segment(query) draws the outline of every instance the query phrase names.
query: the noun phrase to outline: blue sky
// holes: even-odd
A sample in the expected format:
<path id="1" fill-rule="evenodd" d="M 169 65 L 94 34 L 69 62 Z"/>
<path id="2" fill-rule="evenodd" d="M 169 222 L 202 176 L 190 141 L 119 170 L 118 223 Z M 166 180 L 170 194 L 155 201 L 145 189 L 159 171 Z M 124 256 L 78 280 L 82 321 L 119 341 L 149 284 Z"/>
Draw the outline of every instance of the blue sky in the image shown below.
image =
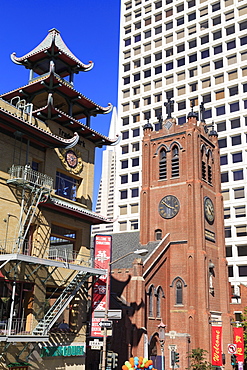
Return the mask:
<path id="1" fill-rule="evenodd" d="M 101 106 L 106 106 L 110 101 L 113 105 L 117 105 L 118 54 L 120 0 L 81 0 L 77 1 L 59 0 L 20 0 L 1 0 L 0 45 L 0 57 L 1 73 L 0 94 L 25 85 L 28 81 L 29 71 L 23 67 L 14 64 L 10 58 L 10 53 L 15 52 L 17 56 L 22 56 L 31 50 L 43 40 L 51 28 L 58 28 L 64 41 L 70 49 L 82 62 L 88 63 L 91 59 L 94 63 L 94 68 L 90 71 L 75 76 L 75 88 Z M 92 128 L 108 136 L 111 114 L 107 115 L 100 115 L 92 119 Z M 96 154 L 95 199 L 101 174 L 101 150 L 97 149 Z"/>

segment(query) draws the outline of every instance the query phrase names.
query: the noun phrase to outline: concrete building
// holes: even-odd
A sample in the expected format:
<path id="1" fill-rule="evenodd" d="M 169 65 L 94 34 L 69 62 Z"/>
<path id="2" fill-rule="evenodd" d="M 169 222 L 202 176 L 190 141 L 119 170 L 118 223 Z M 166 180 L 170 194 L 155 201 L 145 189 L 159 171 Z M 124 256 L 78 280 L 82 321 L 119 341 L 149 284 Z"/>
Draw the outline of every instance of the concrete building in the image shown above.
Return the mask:
<path id="1" fill-rule="evenodd" d="M 96 213 L 103 214 L 110 218 L 113 218 L 114 212 L 114 203 L 116 191 L 115 185 L 116 181 L 116 145 L 112 146 L 107 146 L 103 152 L 102 165 L 103 163 L 102 170 L 101 179 L 99 188 L 96 209 Z M 117 114 L 116 107 L 114 107 L 112 113 L 111 123 L 110 124 L 109 137 L 116 137 L 117 135 L 116 131 L 117 127 Z M 110 224 L 96 225 L 92 227 L 93 235 L 100 231 L 101 232 L 113 233 L 113 223 Z"/>
<path id="2" fill-rule="evenodd" d="M 192 100 L 195 106 L 194 110 L 198 112 L 201 102 L 205 107 L 205 121 L 208 126 L 213 124 L 219 135 L 219 143 L 221 155 L 221 179 L 224 204 L 226 251 L 229 267 L 229 279 L 234 297 L 241 297 L 240 283 L 247 284 L 247 266 L 246 262 L 247 250 L 246 237 L 247 233 L 246 214 L 246 161 L 247 83 L 246 79 L 247 73 L 246 63 L 247 57 L 247 24 L 246 19 L 247 1 L 227 0 L 212 1 L 198 0 L 183 1 L 173 0 L 121 0 L 121 7 L 118 106 L 118 119 L 117 130 L 121 135 L 121 142 L 116 148 L 116 172 L 114 214 L 114 233 L 134 232 L 140 229 L 140 188 L 142 180 L 142 167 L 141 163 L 143 127 L 147 120 L 158 130 L 160 126 L 160 117 L 164 115 L 164 102 L 169 98 L 174 100 L 173 114 L 177 119 L 178 124 L 182 125 L 186 120 L 186 114 Z M 233 298 L 233 303 L 240 302 L 239 298 Z"/>
<path id="3" fill-rule="evenodd" d="M 27 84 L 0 96 L 0 146 L 2 154 L 0 164 L 0 187 L 1 201 L 0 216 L 1 222 L 0 237 L 0 369 L 11 368 L 25 370 L 33 366 L 37 369 L 85 369 L 86 340 L 88 333 L 88 292 L 92 278 L 104 275 L 106 270 L 95 268 L 90 251 L 91 224 L 109 223 L 109 219 L 92 212 L 92 199 L 94 168 L 94 154 L 96 146 L 111 145 L 114 141 L 90 128 L 90 116 L 111 112 L 112 106 L 102 107 L 75 90 L 73 78 L 76 73 L 89 71 L 93 66 L 92 62 L 84 65 L 65 45 L 58 30 L 52 29 L 41 43 L 30 52 L 19 58 L 14 52 L 11 57 L 13 62 L 30 70 L 30 78 Z"/>

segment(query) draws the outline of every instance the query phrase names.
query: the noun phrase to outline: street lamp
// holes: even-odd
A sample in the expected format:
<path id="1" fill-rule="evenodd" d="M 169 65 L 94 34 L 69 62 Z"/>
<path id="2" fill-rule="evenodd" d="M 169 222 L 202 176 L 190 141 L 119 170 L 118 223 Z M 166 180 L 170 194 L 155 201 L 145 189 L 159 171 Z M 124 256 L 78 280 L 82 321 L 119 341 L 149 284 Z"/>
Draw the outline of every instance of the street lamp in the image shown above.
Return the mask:
<path id="1" fill-rule="evenodd" d="M 165 336 L 165 332 L 166 326 L 163 322 L 162 319 L 159 325 L 158 324 L 159 335 L 159 339 L 161 350 L 161 370 L 164 370 L 164 352 Z"/>
<path id="2" fill-rule="evenodd" d="M 109 293 L 110 285 L 110 266 L 114 263 L 128 256 L 129 255 L 134 254 L 142 256 L 146 255 L 149 251 L 146 249 L 137 249 L 126 254 L 109 263 L 109 267 L 107 271 L 106 286 L 106 300 L 104 316 L 104 320 L 107 320 L 108 318 Z M 101 369 L 104 370 L 106 369 L 106 351 L 107 333 L 107 329 L 108 328 L 104 327 L 103 336 L 103 341 L 102 360 Z"/>

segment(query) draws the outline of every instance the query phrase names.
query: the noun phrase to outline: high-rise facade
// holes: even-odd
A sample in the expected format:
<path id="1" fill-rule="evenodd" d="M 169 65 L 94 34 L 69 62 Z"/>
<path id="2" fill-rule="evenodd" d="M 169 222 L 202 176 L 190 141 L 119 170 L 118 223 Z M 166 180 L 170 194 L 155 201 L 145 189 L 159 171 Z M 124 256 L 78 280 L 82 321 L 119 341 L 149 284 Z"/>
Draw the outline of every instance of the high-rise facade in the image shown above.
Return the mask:
<path id="1" fill-rule="evenodd" d="M 246 191 L 245 186 L 246 172 L 247 94 L 247 62 L 247 1 L 229 0 L 208 1 L 198 0 L 183 1 L 179 0 L 121 0 L 118 106 L 118 131 L 121 135 L 121 142 L 116 148 L 115 158 L 116 170 L 114 213 L 114 232 L 129 232 L 139 229 L 139 197 L 141 186 L 141 143 L 143 135 L 143 126 L 148 120 L 159 130 L 161 116 L 166 117 L 164 104 L 169 97 L 174 101 L 173 114 L 177 119 L 177 124 L 182 125 L 186 122 L 186 114 L 192 101 L 195 106 L 194 110 L 199 111 L 200 104 L 204 102 L 206 125 L 213 125 L 218 134 L 221 157 L 221 176 L 224 207 L 226 246 L 226 253 L 229 265 L 229 277 L 235 295 L 240 295 L 239 288 L 240 282 L 247 283 L 247 244 L 245 238 L 247 234 L 246 209 Z"/>
<path id="2" fill-rule="evenodd" d="M 116 182 L 116 145 L 112 146 L 107 146 L 105 151 L 103 152 L 102 163 L 103 163 L 101 177 L 97 199 L 96 212 L 102 214 L 106 215 L 107 214 L 110 219 L 113 219 L 114 215 L 115 184 Z M 94 225 L 91 231 L 95 234 L 99 232 L 103 232 L 112 233 L 114 225 L 113 223 L 106 224 Z M 117 117 L 116 106 L 113 109 L 110 127 L 109 134 L 114 136 L 112 137 L 116 137 L 117 121 Z"/>

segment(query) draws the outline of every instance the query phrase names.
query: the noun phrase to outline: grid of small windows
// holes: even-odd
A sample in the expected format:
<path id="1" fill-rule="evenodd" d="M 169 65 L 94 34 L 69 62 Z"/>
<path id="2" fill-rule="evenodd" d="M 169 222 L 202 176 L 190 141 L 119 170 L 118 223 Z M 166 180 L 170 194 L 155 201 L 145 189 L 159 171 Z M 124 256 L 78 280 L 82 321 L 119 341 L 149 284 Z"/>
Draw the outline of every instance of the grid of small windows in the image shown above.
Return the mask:
<path id="1" fill-rule="evenodd" d="M 124 40 L 130 39 L 131 44 L 123 47 L 125 68 L 123 75 L 125 84 L 123 88 L 124 93 L 123 97 L 131 108 L 140 94 L 140 100 L 138 108 L 140 112 L 136 122 L 142 125 L 148 118 L 154 125 L 158 123 L 157 114 L 165 115 L 164 108 L 160 108 L 160 103 L 169 96 L 174 99 L 174 115 L 177 119 L 178 124 L 186 123 L 186 117 L 189 106 L 189 98 L 195 98 L 196 110 L 202 100 L 205 104 L 206 111 L 205 116 L 206 122 L 215 121 L 215 128 L 219 134 L 219 143 L 221 150 L 221 166 L 231 165 L 236 167 L 228 171 L 224 171 L 222 166 L 223 189 L 232 181 L 236 184 L 241 177 L 245 177 L 245 173 L 242 169 L 245 152 L 241 150 L 241 146 L 246 142 L 246 135 L 240 133 L 247 124 L 247 95 L 247 85 L 245 81 L 247 74 L 246 62 L 247 58 L 247 23 L 246 18 L 247 10 L 240 1 L 236 3 L 230 0 L 221 2 L 196 0 L 179 3 L 169 0 L 142 1 L 138 3 L 133 0 L 129 9 L 125 9 Z M 133 115 L 126 110 L 122 115 L 122 121 L 124 125 L 133 124 Z M 134 74 L 138 73 L 142 74 L 135 87 L 133 83 Z M 128 58 L 139 59 L 139 63 L 131 63 L 129 70 Z M 135 39 L 139 34 L 141 38 L 141 46 Z M 128 149 L 131 153 L 132 143 Z M 146 70 L 148 75 L 143 78 Z M 235 20 L 239 15 L 241 20 Z M 231 199 L 233 193 L 230 188 Z M 128 165 L 132 167 L 130 160 Z M 236 214 L 231 211 L 231 215 Z M 141 13 L 142 17 L 137 15 Z"/>
<path id="2" fill-rule="evenodd" d="M 190 1 L 183 4 L 176 4 L 171 1 L 160 2 L 158 1 L 153 4 L 145 4 L 141 1 L 138 6 L 134 2 L 126 8 L 126 16 L 125 20 L 127 23 L 141 14 L 148 14 L 148 17 L 135 23 L 130 32 L 133 36 L 128 36 L 124 41 L 131 39 L 131 46 L 136 40 L 141 40 L 142 36 L 140 32 L 136 35 L 136 29 L 143 28 L 143 37 L 148 38 L 158 33 L 163 32 L 162 27 L 164 21 L 166 30 L 171 30 L 172 34 L 166 36 L 166 43 L 158 45 L 165 48 L 166 57 L 173 56 L 172 60 L 165 62 L 165 71 L 173 71 L 173 77 L 169 79 L 174 83 L 178 82 L 180 75 L 174 71 L 175 66 L 181 67 L 189 63 L 201 60 L 207 58 L 211 55 L 217 55 L 222 54 L 223 50 L 231 50 L 247 44 L 247 35 L 241 35 L 240 37 L 228 39 L 228 36 L 233 37 L 236 27 L 234 17 L 236 11 L 243 16 L 247 11 L 239 5 L 238 9 L 234 10 L 233 4 L 227 4 L 227 11 L 222 15 L 217 13 L 221 10 L 222 4 L 218 2 L 206 5 L 204 2 L 198 2 L 194 1 L 195 5 L 192 6 Z M 206 49 L 200 50 L 200 59 L 196 53 L 190 55 L 187 53 L 183 43 L 177 46 L 177 53 L 185 53 L 185 59 L 181 59 L 175 60 L 176 54 L 169 45 L 170 42 L 183 41 L 190 35 L 194 35 L 192 40 L 188 40 L 187 44 L 189 49 L 201 45 L 201 47 L 207 45 Z M 234 56 L 230 59 L 225 56 L 216 60 L 212 60 L 209 66 L 209 71 L 222 69 L 230 63 L 233 64 Z M 153 38 L 149 44 L 143 44 L 140 53 L 157 47 L 159 41 Z M 239 30 L 246 32 L 247 26 L 247 22 L 243 19 L 238 25 Z M 227 111 L 233 112 L 241 108 L 237 101 L 233 106 L 227 107 Z M 223 83 L 227 76 L 215 76 L 215 84 Z M 181 32 L 175 29 L 172 17 L 175 15 L 177 26 L 182 27 Z M 197 91 L 205 87 L 203 81 L 197 81 Z M 195 37 L 199 27 L 206 32 L 202 35 Z M 237 75 L 229 71 L 228 79 L 236 79 Z M 182 17 L 186 14 L 187 20 L 186 25 L 184 28 Z M 218 45 L 214 45 L 211 41 L 216 40 L 222 41 Z M 151 71 L 144 71 L 147 77 L 152 75 Z M 161 73 L 161 66 L 159 66 L 155 73 Z M 129 32 L 129 24 L 124 27 Z M 192 92 L 196 85 L 194 84 L 190 91 Z M 150 62 L 150 55 L 146 62 Z M 206 16 L 207 20 L 203 20 Z M 187 93 L 187 88 L 184 93 Z"/>

